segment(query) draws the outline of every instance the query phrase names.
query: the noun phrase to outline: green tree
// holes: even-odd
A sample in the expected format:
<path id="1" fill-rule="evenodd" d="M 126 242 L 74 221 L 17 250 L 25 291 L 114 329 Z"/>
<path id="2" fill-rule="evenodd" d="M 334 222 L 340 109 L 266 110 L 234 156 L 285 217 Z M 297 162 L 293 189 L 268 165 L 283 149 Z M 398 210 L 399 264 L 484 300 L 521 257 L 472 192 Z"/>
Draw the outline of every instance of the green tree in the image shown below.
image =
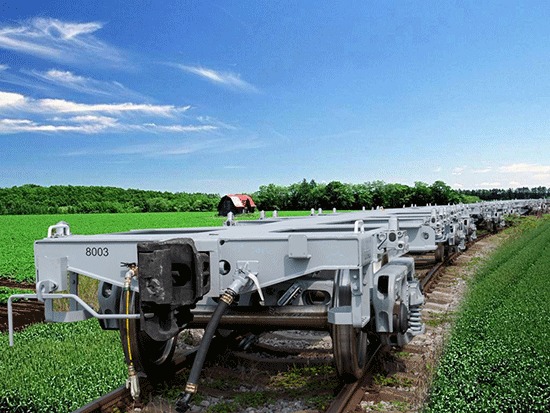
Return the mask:
<path id="1" fill-rule="evenodd" d="M 289 192 L 290 199 L 289 201 L 291 209 L 300 210 L 305 210 L 316 207 L 315 206 L 316 201 L 314 195 L 316 186 L 317 186 L 316 182 L 313 180 L 308 183 L 304 178 L 302 182 L 290 185 Z"/>
<path id="2" fill-rule="evenodd" d="M 260 186 L 259 191 L 254 193 L 253 199 L 260 210 L 284 210 L 289 204 L 289 190 L 287 187 L 276 185 L 272 183 L 270 184 Z"/>
<path id="3" fill-rule="evenodd" d="M 435 181 L 430 187 L 432 191 L 434 201 L 437 205 L 456 204 L 460 202 L 460 197 L 457 192 L 453 190 L 450 186 L 446 184 L 442 181 Z"/>
<path id="4" fill-rule="evenodd" d="M 373 198 L 372 194 L 369 189 L 365 184 L 356 184 L 351 187 L 354 197 L 354 202 L 353 209 L 358 210 L 362 209 L 364 206 L 367 210 L 371 208 L 373 203 Z"/>
<path id="5" fill-rule="evenodd" d="M 371 182 L 366 182 L 365 184 L 369 191 L 372 195 L 372 207 L 383 207 L 386 200 L 385 185 L 384 181 L 373 181 Z"/>
<path id="6" fill-rule="evenodd" d="M 411 203 L 420 206 L 424 206 L 433 203 L 433 195 L 431 187 L 427 184 L 418 180 L 412 190 Z"/>
<path id="7" fill-rule="evenodd" d="M 411 197 L 413 192 L 409 186 L 401 184 L 386 184 L 384 192 L 385 196 L 383 205 L 387 208 L 398 208 L 404 205 L 409 206 Z"/>
<path id="8" fill-rule="evenodd" d="M 338 181 L 333 181 L 327 184 L 325 196 L 325 208 L 334 208 L 346 210 L 351 209 L 354 203 L 355 199 L 354 195 L 353 190 L 349 184 L 344 184 Z"/>

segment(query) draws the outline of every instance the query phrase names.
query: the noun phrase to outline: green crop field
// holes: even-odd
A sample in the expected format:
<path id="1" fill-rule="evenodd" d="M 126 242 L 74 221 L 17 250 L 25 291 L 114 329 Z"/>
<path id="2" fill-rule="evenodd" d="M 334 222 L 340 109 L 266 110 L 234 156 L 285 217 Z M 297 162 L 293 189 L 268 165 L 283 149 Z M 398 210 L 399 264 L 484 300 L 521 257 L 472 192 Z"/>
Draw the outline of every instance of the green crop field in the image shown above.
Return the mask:
<path id="1" fill-rule="evenodd" d="M 550 412 L 550 220 L 547 215 L 544 220 L 526 220 L 522 225 L 524 234 L 515 236 L 487 260 L 476 275 L 437 372 L 428 407 L 425 412 Z"/>
<path id="2" fill-rule="evenodd" d="M 15 334 L 15 347 L 8 347 L 8 333 L 0 334 L 0 412 L 21 413 L 33 412 L 38 413 L 69 413 L 108 392 L 124 384 L 127 375 L 127 371 L 118 331 L 102 331 L 97 320 L 92 319 L 75 323 L 35 324 Z"/>
<path id="3" fill-rule="evenodd" d="M 17 289 L 6 287 L 4 287 L 0 286 L 0 303 L 7 303 L 8 299 L 11 295 L 20 294 L 31 294 L 35 292 L 33 290 Z M 12 300 L 15 302 L 22 300 L 23 299 L 17 298 L 16 298 Z"/>
<path id="4" fill-rule="evenodd" d="M 0 234 L 0 277 L 14 280 L 31 282 L 35 282 L 33 246 L 34 241 L 46 237 L 49 226 L 61 221 L 69 223 L 72 234 L 97 234 L 127 231 L 133 229 L 160 228 L 199 227 L 221 226 L 225 219 L 212 212 L 175 212 L 173 213 L 81 214 L 0 216 L 0 226 L 2 230 Z M 301 215 L 306 215 L 310 212 L 297 211 L 293 212 L 281 212 L 280 216 Z M 238 217 L 237 219 L 255 219 L 259 218 L 259 212 Z M 271 216 L 272 212 L 266 215 Z"/>

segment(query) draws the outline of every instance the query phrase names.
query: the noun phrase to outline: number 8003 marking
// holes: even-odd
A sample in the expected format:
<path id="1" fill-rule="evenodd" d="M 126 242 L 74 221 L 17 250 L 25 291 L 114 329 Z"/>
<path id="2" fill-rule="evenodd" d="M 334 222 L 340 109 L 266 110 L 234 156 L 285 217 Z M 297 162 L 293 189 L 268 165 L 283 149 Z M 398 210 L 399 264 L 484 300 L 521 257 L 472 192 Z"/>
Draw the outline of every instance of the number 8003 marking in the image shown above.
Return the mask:
<path id="1" fill-rule="evenodd" d="M 107 247 L 87 247 L 85 252 L 87 257 L 88 256 L 103 256 L 105 257 L 109 255 L 109 251 Z"/>

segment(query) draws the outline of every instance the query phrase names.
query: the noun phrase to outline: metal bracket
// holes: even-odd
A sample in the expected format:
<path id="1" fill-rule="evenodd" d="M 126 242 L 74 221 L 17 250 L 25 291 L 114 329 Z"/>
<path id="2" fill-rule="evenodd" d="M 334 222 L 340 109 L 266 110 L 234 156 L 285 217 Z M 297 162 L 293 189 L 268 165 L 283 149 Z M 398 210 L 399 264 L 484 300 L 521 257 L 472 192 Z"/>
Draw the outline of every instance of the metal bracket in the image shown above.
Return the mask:
<path id="1" fill-rule="evenodd" d="M 312 257 L 308 253 L 307 236 L 304 234 L 292 234 L 288 236 L 289 257 L 295 259 L 308 259 Z"/>
<path id="2" fill-rule="evenodd" d="M 68 257 L 61 257 L 51 258 L 44 256 L 38 258 L 38 264 L 39 270 L 38 274 L 39 284 L 43 282 L 42 288 L 45 292 L 62 291 L 66 290 L 68 287 L 67 279 L 68 263 Z M 50 281 L 50 285 L 46 283 Z"/>
<path id="3" fill-rule="evenodd" d="M 304 282 L 298 281 L 293 284 L 281 297 L 277 302 L 278 307 L 279 306 L 284 306 L 291 303 L 294 299 L 298 297 L 306 287 Z"/>
<path id="4" fill-rule="evenodd" d="M 260 304 L 263 306 L 265 301 L 258 278 L 257 278 L 259 266 L 259 261 L 237 261 L 237 272 L 252 281 L 256 288 L 260 296 Z"/>
<path id="5" fill-rule="evenodd" d="M 71 235 L 70 228 L 68 223 L 63 221 L 61 221 L 56 224 L 49 227 L 48 229 L 48 233 L 47 237 L 50 238 L 54 238 Z M 54 235 L 53 233 L 54 228 L 56 231 Z M 57 231 L 60 230 L 62 231 Z"/>

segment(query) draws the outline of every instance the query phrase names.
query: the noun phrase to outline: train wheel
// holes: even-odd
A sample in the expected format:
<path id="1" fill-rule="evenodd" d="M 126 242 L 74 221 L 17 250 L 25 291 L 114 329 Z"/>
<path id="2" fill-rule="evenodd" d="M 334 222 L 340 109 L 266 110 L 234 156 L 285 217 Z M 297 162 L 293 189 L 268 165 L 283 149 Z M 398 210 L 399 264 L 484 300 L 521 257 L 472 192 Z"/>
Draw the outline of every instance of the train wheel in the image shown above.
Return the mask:
<path id="1" fill-rule="evenodd" d="M 362 377 L 366 370 L 369 360 L 368 349 L 369 341 L 367 332 L 359 328 L 355 328 L 351 325 L 335 325 L 332 326 L 331 333 L 333 345 L 333 353 L 338 375 L 345 381 L 353 381 Z M 348 270 L 338 271 L 335 282 L 333 298 L 333 306 L 351 306 L 351 295 L 350 275 Z"/>
<path id="2" fill-rule="evenodd" d="M 155 341 L 146 333 L 141 331 L 139 319 L 128 320 L 124 319 L 119 321 L 119 328 L 122 345 L 127 363 L 133 365 L 136 371 L 145 373 L 149 378 L 160 377 L 173 367 L 171 363 L 176 345 L 177 337 L 175 336 L 166 341 Z M 120 312 L 133 314 L 139 311 L 139 293 L 132 291 L 124 291 L 120 306 Z"/>
<path id="3" fill-rule="evenodd" d="M 365 372 L 367 364 L 367 351 L 368 341 L 367 334 L 361 330 L 349 325 L 334 325 L 332 330 L 333 352 L 338 374 L 344 381 L 354 381 L 362 377 Z"/>

